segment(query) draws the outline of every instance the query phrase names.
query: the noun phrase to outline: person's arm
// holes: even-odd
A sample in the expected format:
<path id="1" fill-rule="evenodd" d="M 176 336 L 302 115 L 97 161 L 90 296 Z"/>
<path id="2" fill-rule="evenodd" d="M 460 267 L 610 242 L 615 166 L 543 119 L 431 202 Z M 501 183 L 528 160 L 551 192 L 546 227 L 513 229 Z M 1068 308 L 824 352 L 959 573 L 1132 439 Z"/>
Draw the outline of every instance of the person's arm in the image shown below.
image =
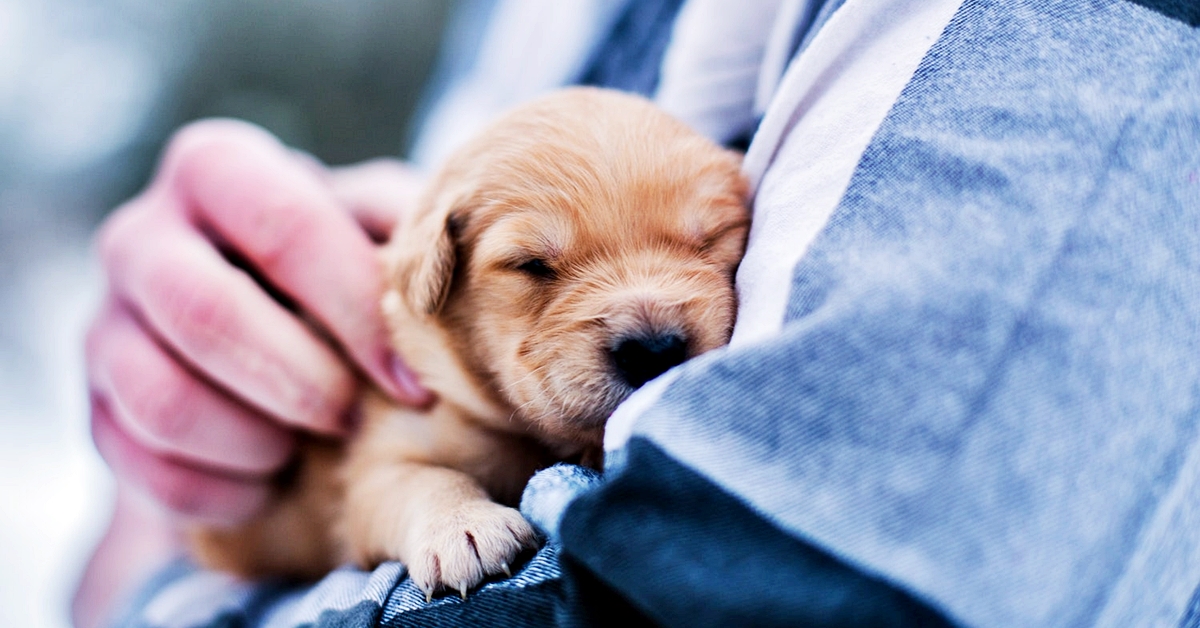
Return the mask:
<path id="1" fill-rule="evenodd" d="M 412 206 L 421 178 L 398 162 L 381 161 L 335 171 L 288 149 L 259 128 L 235 121 L 205 121 L 184 128 L 169 142 L 161 166 L 146 190 L 108 217 L 96 238 L 108 283 L 106 298 L 89 331 L 86 353 L 94 441 L 118 479 L 120 494 L 110 529 L 96 550 L 75 596 L 74 615 L 77 625 L 87 628 L 112 613 L 111 605 L 156 566 L 178 552 L 176 526 L 183 521 L 231 524 L 250 518 L 266 500 L 271 476 L 290 460 L 296 429 L 337 437 L 352 429 L 351 405 L 361 375 L 402 403 L 423 404 L 429 397 L 400 359 L 389 350 L 378 302 L 381 278 L 373 240 L 387 236 L 400 209 Z"/>

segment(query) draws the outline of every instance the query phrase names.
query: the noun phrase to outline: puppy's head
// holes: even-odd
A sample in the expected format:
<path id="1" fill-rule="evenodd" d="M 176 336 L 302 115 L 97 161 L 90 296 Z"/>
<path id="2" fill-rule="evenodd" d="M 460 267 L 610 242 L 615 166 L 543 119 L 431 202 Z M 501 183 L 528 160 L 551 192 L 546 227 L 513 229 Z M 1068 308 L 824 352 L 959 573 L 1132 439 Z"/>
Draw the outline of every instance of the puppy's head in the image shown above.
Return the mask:
<path id="1" fill-rule="evenodd" d="M 637 387 L 684 360 L 726 343 L 736 307 L 732 281 L 747 235 L 746 185 L 739 171 L 739 159 L 638 98 L 589 88 L 562 91 L 509 114 L 456 154 L 433 183 L 415 223 L 401 226 L 392 286 L 411 311 L 438 318 L 464 364 L 523 421 L 556 440 L 596 441 L 611 410 Z"/>

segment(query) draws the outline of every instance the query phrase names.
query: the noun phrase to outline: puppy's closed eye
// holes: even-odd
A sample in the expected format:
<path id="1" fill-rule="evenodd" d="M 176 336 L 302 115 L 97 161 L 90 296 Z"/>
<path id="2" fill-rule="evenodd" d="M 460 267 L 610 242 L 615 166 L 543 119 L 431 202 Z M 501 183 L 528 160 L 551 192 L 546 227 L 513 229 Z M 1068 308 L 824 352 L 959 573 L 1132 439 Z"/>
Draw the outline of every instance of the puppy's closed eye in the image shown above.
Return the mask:
<path id="1" fill-rule="evenodd" d="M 551 280 L 557 277 L 557 273 L 550 263 L 543 259 L 534 257 L 526 260 L 520 263 L 516 266 L 517 270 L 533 278 L 540 280 Z"/>

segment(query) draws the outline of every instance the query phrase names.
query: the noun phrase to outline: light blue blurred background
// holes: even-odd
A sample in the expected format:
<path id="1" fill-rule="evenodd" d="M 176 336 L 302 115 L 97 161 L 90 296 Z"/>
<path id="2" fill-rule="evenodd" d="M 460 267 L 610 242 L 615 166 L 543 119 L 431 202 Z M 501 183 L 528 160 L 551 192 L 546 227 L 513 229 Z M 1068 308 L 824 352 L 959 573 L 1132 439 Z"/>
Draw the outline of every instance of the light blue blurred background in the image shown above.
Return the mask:
<path id="1" fill-rule="evenodd" d="M 106 521 L 113 488 L 110 477 L 92 447 L 88 430 L 82 347 L 83 331 L 100 295 L 102 281 L 89 248 L 89 235 L 107 211 L 141 187 L 167 134 L 187 120 L 220 114 L 250 119 L 332 164 L 404 153 L 409 118 L 434 59 L 451 0 L 0 0 L 0 627 L 67 627 L 67 601 L 82 564 Z"/>

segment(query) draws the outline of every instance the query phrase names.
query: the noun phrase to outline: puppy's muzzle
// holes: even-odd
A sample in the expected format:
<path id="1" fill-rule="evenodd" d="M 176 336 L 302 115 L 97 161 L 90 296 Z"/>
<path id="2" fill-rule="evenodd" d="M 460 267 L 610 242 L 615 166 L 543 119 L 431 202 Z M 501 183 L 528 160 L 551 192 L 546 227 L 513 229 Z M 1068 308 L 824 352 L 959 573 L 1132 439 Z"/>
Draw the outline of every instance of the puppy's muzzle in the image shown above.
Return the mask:
<path id="1" fill-rule="evenodd" d="M 677 333 L 640 333 L 635 335 L 619 338 L 610 351 L 612 363 L 619 378 L 633 388 L 638 388 L 673 367 L 685 361 L 688 356 L 688 344 L 686 338 Z"/>

